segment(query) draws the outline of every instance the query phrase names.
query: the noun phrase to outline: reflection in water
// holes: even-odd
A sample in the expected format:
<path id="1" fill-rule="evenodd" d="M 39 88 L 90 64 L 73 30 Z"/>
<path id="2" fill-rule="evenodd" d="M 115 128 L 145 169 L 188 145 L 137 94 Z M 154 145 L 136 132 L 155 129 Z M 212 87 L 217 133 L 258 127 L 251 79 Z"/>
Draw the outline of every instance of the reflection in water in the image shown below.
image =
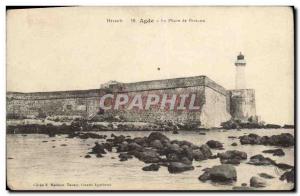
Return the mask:
<path id="1" fill-rule="evenodd" d="M 25 137 L 20 134 L 16 135 L 7 135 L 7 156 L 13 159 L 7 159 L 7 174 L 8 184 L 11 188 L 24 189 L 72 189 L 88 189 L 109 190 L 113 189 L 132 190 L 176 189 L 189 190 L 232 190 L 232 186 L 239 186 L 243 183 L 247 183 L 248 186 L 251 177 L 263 172 L 275 176 L 275 179 L 266 179 L 268 186 L 262 189 L 275 190 L 285 190 L 293 188 L 293 184 L 278 180 L 283 171 L 273 166 L 257 166 L 246 164 L 247 160 L 236 166 L 237 172 L 237 182 L 230 185 L 224 185 L 207 182 L 203 183 L 197 179 L 203 173 L 202 169 L 220 164 L 219 159 L 212 159 L 198 162 L 193 160 L 194 170 L 176 174 L 170 174 L 165 167 L 161 167 L 158 172 L 146 172 L 141 169 L 146 164 L 134 158 L 124 162 L 120 162 L 116 152 L 108 153 L 102 158 L 97 158 L 93 155 L 88 159 L 84 158 L 96 141 L 103 141 L 105 140 L 90 139 L 84 140 L 75 138 L 67 140 L 63 134 L 52 139 L 45 135 L 30 134 Z M 163 133 L 171 139 L 186 140 L 198 145 L 203 144 L 212 139 L 224 143 L 225 150 L 211 150 L 214 154 L 228 150 L 239 150 L 248 153 L 248 158 L 257 154 L 262 154 L 263 150 L 272 149 L 277 147 L 258 145 L 240 145 L 239 140 L 227 136 L 234 136 L 238 137 L 248 133 L 255 133 L 259 135 L 272 135 L 287 132 L 293 134 L 293 130 L 271 129 L 266 130 L 260 129 L 258 130 L 246 130 L 238 131 L 232 130 L 228 131 L 216 130 L 209 131 L 206 135 L 201 135 L 196 132 L 188 132 L 180 131 L 180 133 L 175 135 L 170 132 Z M 286 155 L 282 157 L 274 156 L 270 154 L 263 154 L 265 157 L 269 157 L 279 163 L 294 164 L 294 147 L 283 148 Z M 133 132 L 113 132 L 117 135 L 129 135 L 132 137 L 139 137 L 148 136 L 151 132 Z M 231 146 L 232 142 L 237 142 L 239 146 Z M 110 131 L 100 133 L 110 136 Z M 66 143 L 66 147 L 61 145 Z M 49 142 L 41 142 L 45 140 Z"/>

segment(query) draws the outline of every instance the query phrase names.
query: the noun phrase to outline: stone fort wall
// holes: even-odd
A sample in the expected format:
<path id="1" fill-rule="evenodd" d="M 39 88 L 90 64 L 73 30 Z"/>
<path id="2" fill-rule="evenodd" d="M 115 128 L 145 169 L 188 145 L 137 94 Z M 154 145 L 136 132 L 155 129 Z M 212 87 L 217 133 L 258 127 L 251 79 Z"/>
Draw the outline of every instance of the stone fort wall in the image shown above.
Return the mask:
<path id="1" fill-rule="evenodd" d="M 194 77 L 169 79 L 167 80 L 159 80 L 130 83 L 123 83 L 110 85 L 109 88 L 74 91 L 44 92 L 27 93 L 7 92 L 7 114 L 16 115 L 29 115 L 40 116 L 63 115 L 81 116 L 85 118 L 89 118 L 97 114 L 101 116 L 118 116 L 127 121 L 155 122 L 160 121 L 173 121 L 187 123 L 198 123 L 205 127 L 218 127 L 220 123 L 230 119 L 230 95 L 224 88 L 205 76 L 198 76 Z M 183 94 L 196 93 L 196 102 L 200 109 L 192 112 L 187 110 L 175 111 L 161 110 L 157 107 L 153 106 L 150 110 L 108 110 L 104 112 L 99 111 L 100 98 L 107 93 L 115 95 L 122 93 L 132 97 L 137 94 L 141 94 L 144 98 L 149 94 Z"/>

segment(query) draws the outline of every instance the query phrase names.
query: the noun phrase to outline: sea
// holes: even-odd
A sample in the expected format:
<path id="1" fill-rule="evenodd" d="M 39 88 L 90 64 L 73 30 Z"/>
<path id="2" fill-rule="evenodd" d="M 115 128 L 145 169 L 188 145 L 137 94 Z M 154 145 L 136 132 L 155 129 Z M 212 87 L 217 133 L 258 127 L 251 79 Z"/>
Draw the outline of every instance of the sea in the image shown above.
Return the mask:
<path id="1" fill-rule="evenodd" d="M 279 180 L 284 171 L 274 166 L 258 166 L 247 164 L 251 156 L 261 154 L 274 160 L 278 163 L 283 163 L 294 165 L 294 147 L 288 147 L 282 148 L 286 155 L 281 157 L 270 155 L 261 152 L 265 150 L 279 148 L 274 146 L 254 145 L 241 145 L 239 141 L 238 137 L 246 134 L 253 133 L 263 136 L 267 136 L 276 135 L 282 133 L 290 133 L 294 135 L 294 129 L 242 129 L 241 131 L 233 130 L 218 130 L 205 131 L 206 135 L 202 135 L 197 131 L 179 131 L 179 135 L 171 132 L 164 132 L 164 134 L 172 140 L 186 140 L 198 145 L 204 144 L 210 140 L 216 140 L 222 142 L 224 146 L 224 150 L 212 150 L 213 154 L 230 150 L 237 150 L 246 152 L 248 156 L 248 160 L 242 161 L 240 165 L 235 166 L 237 173 L 237 181 L 230 184 L 211 183 L 210 181 L 202 182 L 198 180 L 199 176 L 204 173 L 203 169 L 222 164 L 219 159 L 212 159 L 201 161 L 193 161 L 194 170 L 173 174 L 169 173 L 166 167 L 160 167 L 159 171 L 143 171 L 142 168 L 147 165 L 135 158 L 120 162 L 116 151 L 106 154 L 101 159 L 92 154 L 90 159 L 85 157 L 94 145 L 96 141 L 100 142 L 105 140 L 99 139 L 92 139 L 66 138 L 68 135 L 59 135 L 52 137 L 42 134 L 7 134 L 6 145 L 7 186 L 13 190 L 200 190 L 204 191 L 219 190 L 231 190 L 236 186 L 240 186 L 243 182 L 250 186 L 250 178 L 256 176 L 260 173 L 266 173 L 276 177 L 272 179 L 265 179 L 267 186 L 259 189 L 255 188 L 254 190 L 288 190 L 293 189 L 294 184 Z M 148 136 L 151 132 L 147 131 L 102 131 L 98 134 L 105 134 L 109 138 L 112 133 L 118 135 L 131 136 L 131 138 Z M 231 146 L 232 142 L 236 142 L 239 146 Z M 237 138 L 228 138 L 228 136 L 234 136 Z"/>

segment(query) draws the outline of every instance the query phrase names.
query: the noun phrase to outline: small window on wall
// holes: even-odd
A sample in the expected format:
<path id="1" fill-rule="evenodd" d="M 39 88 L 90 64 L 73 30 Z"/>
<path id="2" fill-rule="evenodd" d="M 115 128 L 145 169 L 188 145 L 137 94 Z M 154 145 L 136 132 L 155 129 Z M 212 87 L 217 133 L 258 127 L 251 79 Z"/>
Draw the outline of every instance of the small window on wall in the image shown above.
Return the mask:
<path id="1" fill-rule="evenodd" d="M 66 105 L 66 107 L 68 110 L 72 110 L 72 105 Z"/>

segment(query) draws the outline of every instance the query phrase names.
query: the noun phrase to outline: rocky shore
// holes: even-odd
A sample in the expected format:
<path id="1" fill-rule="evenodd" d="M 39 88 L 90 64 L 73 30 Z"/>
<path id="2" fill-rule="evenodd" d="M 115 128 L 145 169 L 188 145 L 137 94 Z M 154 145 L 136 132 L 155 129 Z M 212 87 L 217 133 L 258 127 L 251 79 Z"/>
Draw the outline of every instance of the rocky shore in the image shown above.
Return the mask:
<path id="1" fill-rule="evenodd" d="M 239 174 L 236 168 L 241 164 L 248 164 L 256 167 L 269 166 L 278 169 L 282 172 L 278 179 L 290 183 L 294 183 L 295 179 L 294 166 L 273 160 L 272 156 L 284 157 L 286 153 L 281 149 L 295 146 L 294 136 L 289 133 L 281 133 L 276 135 L 266 136 L 260 136 L 256 134 L 250 133 L 240 136 L 226 136 L 226 139 L 236 141 L 229 145 L 233 148 L 227 150 L 223 143 L 213 138 L 207 140 L 202 144 L 198 145 L 186 140 L 173 140 L 167 137 L 162 131 L 173 131 L 169 134 L 181 134 L 181 129 L 185 130 L 195 130 L 199 131 L 199 136 L 204 136 L 210 130 L 202 129 L 196 129 L 192 126 L 179 125 L 175 125 L 171 123 L 163 124 L 141 123 L 115 122 L 89 122 L 81 120 L 74 120 L 70 122 L 57 122 L 53 124 L 48 122 L 36 123 L 7 123 L 7 133 L 12 134 L 22 134 L 24 135 L 33 133 L 46 134 L 50 137 L 55 137 L 58 135 L 66 135 L 68 139 L 77 138 L 82 140 L 93 139 L 96 141 L 93 147 L 81 156 L 87 159 L 100 159 L 113 152 L 118 154 L 118 160 L 125 163 L 131 159 L 136 159 L 144 163 L 140 171 L 147 172 L 158 172 L 164 166 L 170 174 L 175 175 L 179 173 L 195 170 L 195 163 L 211 159 L 218 160 L 218 164 L 213 165 L 203 169 L 198 176 L 198 180 L 203 183 L 209 183 L 232 184 L 234 190 L 252 190 L 258 188 L 263 188 L 268 186 L 268 180 L 273 179 L 274 176 L 263 172 L 251 177 L 250 181 L 242 183 L 239 187 L 236 184 Z M 241 145 L 259 145 L 270 146 L 270 149 L 264 150 L 252 156 L 241 150 L 233 150 L 231 149 Z M 133 137 L 120 134 L 122 132 L 115 132 L 108 135 L 98 131 L 120 131 L 118 130 L 131 131 L 151 131 L 149 135 L 141 137 Z M 217 130 L 221 132 L 227 130 Z M 272 157 L 265 157 L 268 155 Z M 271 148 L 272 146 L 277 148 Z"/>
<path id="2" fill-rule="evenodd" d="M 105 157 L 107 153 L 114 151 L 118 153 L 119 161 L 126 161 L 135 158 L 145 163 L 145 166 L 140 169 L 146 172 L 155 172 L 159 171 L 161 167 L 166 167 L 169 173 L 176 174 L 196 169 L 193 165 L 193 161 L 200 162 L 209 159 L 219 159 L 220 164 L 212 167 L 203 169 L 203 173 L 199 175 L 199 181 L 206 183 L 210 183 L 211 182 L 224 184 L 232 184 L 236 182 L 238 174 L 235 166 L 236 166 L 243 162 L 247 164 L 254 165 L 258 167 L 263 166 L 273 166 L 285 172 L 280 176 L 280 180 L 294 183 L 294 166 L 283 163 L 278 163 L 270 158 L 266 157 L 261 154 L 254 155 L 249 158 L 246 152 L 235 150 L 228 150 L 214 155 L 211 149 L 224 149 L 220 142 L 213 140 L 208 141 L 206 144 L 196 145 L 188 141 L 182 140 L 171 140 L 161 132 L 153 132 L 148 135 L 149 136 L 132 138 L 128 136 L 111 134 L 110 136 L 105 135 L 89 134 L 85 135 L 84 138 L 90 137 L 93 138 L 101 138 L 105 140 L 101 143 L 97 142 L 85 156 L 87 158 L 101 158 Z M 251 190 L 257 188 L 262 188 L 268 186 L 267 180 L 274 178 L 273 176 L 266 173 L 260 173 L 259 176 L 253 176 L 249 182 L 249 187 L 246 182 L 240 186 L 234 186 L 233 190 Z M 285 137 L 281 137 L 274 136 L 280 144 L 285 141 Z M 68 137 L 77 137 L 82 138 L 82 134 L 69 135 Z M 262 153 L 270 153 L 268 151 Z"/>
<path id="3" fill-rule="evenodd" d="M 80 131 L 84 132 L 93 131 L 95 132 L 100 131 L 173 131 L 174 134 L 178 133 L 179 130 L 183 130 L 188 131 L 188 130 L 199 131 L 199 134 L 205 135 L 205 131 L 209 131 L 211 129 L 221 129 L 230 130 L 228 129 L 240 130 L 241 128 L 246 129 L 276 129 L 280 128 L 287 129 L 292 129 L 295 127 L 292 125 L 285 125 L 281 127 L 280 125 L 269 124 L 265 125 L 256 123 L 242 123 L 232 120 L 222 123 L 221 127 L 209 128 L 203 128 L 197 124 L 189 123 L 185 124 L 172 122 L 171 121 L 165 122 L 150 123 L 142 122 L 134 122 L 110 121 L 100 122 L 88 121 L 80 118 L 76 118 L 66 119 L 62 118 L 63 120 L 56 118 L 47 118 L 43 119 L 7 119 L 7 133 L 12 134 L 47 134 L 53 136 L 57 134 L 68 134 Z"/>

